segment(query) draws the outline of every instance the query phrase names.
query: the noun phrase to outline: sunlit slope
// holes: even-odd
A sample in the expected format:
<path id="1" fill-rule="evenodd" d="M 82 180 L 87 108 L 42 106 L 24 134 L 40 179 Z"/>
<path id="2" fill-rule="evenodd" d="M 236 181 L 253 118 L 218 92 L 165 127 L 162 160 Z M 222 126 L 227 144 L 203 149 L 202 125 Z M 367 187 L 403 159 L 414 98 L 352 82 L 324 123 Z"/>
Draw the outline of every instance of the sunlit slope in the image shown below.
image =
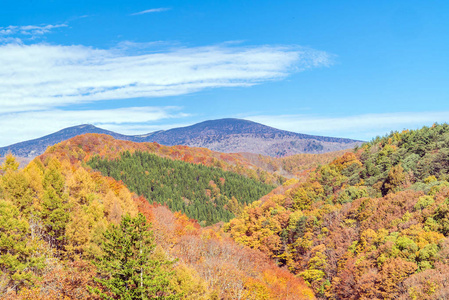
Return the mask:
<path id="1" fill-rule="evenodd" d="M 224 228 L 237 242 L 262 251 L 306 280 L 313 287 L 319 298 L 328 299 L 392 298 L 443 299 L 449 292 L 446 282 L 449 268 L 449 184 L 448 179 L 449 125 L 443 124 L 412 131 L 395 132 L 385 137 L 375 139 L 354 152 L 350 152 L 316 169 L 302 182 L 291 180 L 260 200 L 249 205 L 239 218 L 230 221 Z"/>
<path id="2" fill-rule="evenodd" d="M 61 145 L 62 149 L 55 148 L 32 161 L 26 168 L 19 170 L 17 162 L 11 157 L 7 158 L 0 172 L 0 250 L 1 256 L 0 299 L 100 299 L 94 294 L 90 293 L 88 287 L 108 290 L 93 278 L 107 278 L 112 275 L 104 269 L 97 269 L 99 260 L 105 257 L 104 246 L 110 237 L 104 234 L 119 224 L 126 213 L 133 217 L 141 212 L 152 225 L 155 247 L 150 253 L 152 261 L 159 262 L 163 267 L 158 272 L 171 275 L 156 280 L 164 280 L 164 286 L 157 289 L 158 296 L 181 299 L 314 299 L 314 295 L 301 278 L 297 278 L 287 271 L 276 266 L 261 252 L 236 244 L 217 228 L 202 229 L 196 221 L 180 213 L 173 213 L 165 207 L 150 205 L 148 200 L 129 191 L 122 183 L 86 167 L 83 154 L 90 153 L 96 147 L 113 146 L 100 143 L 100 139 L 98 144 L 76 144 L 71 141 Z M 84 142 L 93 140 L 82 138 Z"/>

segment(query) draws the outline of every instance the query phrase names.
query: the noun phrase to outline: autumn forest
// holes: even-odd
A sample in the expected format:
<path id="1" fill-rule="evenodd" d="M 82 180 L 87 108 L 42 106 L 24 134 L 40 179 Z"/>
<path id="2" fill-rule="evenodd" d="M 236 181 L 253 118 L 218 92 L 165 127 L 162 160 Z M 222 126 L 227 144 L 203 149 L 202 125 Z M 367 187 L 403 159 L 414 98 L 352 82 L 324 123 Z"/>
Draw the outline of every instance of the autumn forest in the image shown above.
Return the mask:
<path id="1" fill-rule="evenodd" d="M 299 154 L 280 158 L 244 153 L 222 153 L 200 148 L 120 141 L 103 134 L 80 135 L 50 147 L 21 169 L 14 155 L 7 155 L 1 167 L 0 184 L 0 299 L 11 299 L 308 299 L 448 299 L 449 292 L 449 124 L 435 124 L 431 127 L 390 133 L 349 150 L 319 154 Z"/>

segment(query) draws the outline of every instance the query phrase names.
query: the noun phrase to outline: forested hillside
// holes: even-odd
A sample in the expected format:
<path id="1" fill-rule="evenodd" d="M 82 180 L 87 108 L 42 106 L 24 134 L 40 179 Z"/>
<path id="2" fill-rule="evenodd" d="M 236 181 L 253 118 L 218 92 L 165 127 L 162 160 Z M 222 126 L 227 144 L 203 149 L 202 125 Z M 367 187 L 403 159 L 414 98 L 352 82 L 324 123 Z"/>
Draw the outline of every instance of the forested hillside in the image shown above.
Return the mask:
<path id="1" fill-rule="evenodd" d="M 83 167 L 83 162 L 72 156 L 64 156 L 53 148 L 53 152 L 35 159 L 25 168 L 20 171 L 14 158 L 9 156 L 1 167 L 0 176 L 0 299 L 233 299 L 314 299 L 313 294 L 303 280 L 276 266 L 262 253 L 236 244 L 217 229 L 202 229 L 197 222 L 180 213 L 173 213 L 165 207 L 150 205 L 147 200 L 132 193 L 120 182 Z"/>
<path id="2" fill-rule="evenodd" d="M 321 165 L 330 163 L 336 158 L 347 152 L 349 150 L 342 150 L 338 151 L 330 152 L 319 154 L 299 154 L 283 157 L 273 157 L 246 153 L 240 154 L 253 164 L 267 171 L 284 176 L 288 178 L 294 177 L 299 178 L 304 177 L 310 171 Z"/>
<path id="3" fill-rule="evenodd" d="M 258 166 L 250 161 L 242 155 L 237 153 L 225 153 L 215 152 L 205 148 L 193 148 L 185 146 L 165 146 L 155 143 L 140 143 L 127 141 L 117 140 L 110 136 L 102 134 L 85 134 L 67 140 L 48 148 L 42 157 L 53 156 L 62 159 L 67 159 L 74 163 L 78 161 L 83 161 L 87 162 L 92 157 L 97 155 L 101 158 L 114 159 L 119 157 L 122 152 L 128 151 L 132 152 L 139 151 L 156 154 L 157 156 L 205 166 L 217 167 L 225 171 L 228 171 L 269 184 L 278 184 L 285 181 L 285 177 L 272 171 L 268 171 Z"/>
<path id="4" fill-rule="evenodd" d="M 190 218 L 198 220 L 203 225 L 211 225 L 221 221 L 228 221 L 241 211 L 244 205 L 254 201 L 271 191 L 274 187 L 232 172 L 226 172 L 219 168 L 193 164 L 159 157 L 154 154 L 138 151 L 133 153 L 127 152 L 122 153 L 120 158 L 114 160 L 102 159 L 97 156 L 91 158 L 87 164 L 104 175 L 120 180 L 132 191 L 147 198 L 148 200 L 167 205 L 170 210 L 183 212 Z"/>
<path id="5" fill-rule="evenodd" d="M 146 293 L 168 299 L 314 299 L 309 285 L 319 299 L 445 299 L 449 297 L 449 158 L 449 124 L 437 125 L 419 130 L 396 132 L 376 139 L 340 156 L 310 157 L 294 157 L 280 160 L 263 157 L 249 157 L 216 153 L 203 148 L 167 147 L 152 143 L 135 143 L 115 140 L 105 135 L 80 136 L 56 145 L 20 171 L 14 157 L 7 157 L 1 168 L 0 189 L 0 294 L 2 299 L 99 299 Z M 181 212 L 171 212 L 168 207 L 194 215 L 205 225 L 229 218 L 230 211 L 237 216 L 222 227 L 216 225 L 205 227 Z M 289 169 L 299 177 L 287 180 L 269 171 Z M 268 183 L 282 183 L 274 191 Z M 306 173 L 298 165 L 310 166 Z M 124 183 L 141 195 L 131 193 Z M 258 201 L 250 202 L 266 192 Z M 109 178 L 94 169 L 102 170 Z M 124 279 L 122 269 L 128 274 Z"/>
<path id="6" fill-rule="evenodd" d="M 387 136 L 375 139 L 352 152 L 347 153 L 310 173 L 305 182 L 297 182 L 294 178 L 260 200 L 249 205 L 239 217 L 230 221 L 224 228 L 237 242 L 265 252 L 281 265 L 287 266 L 292 272 L 305 279 L 313 288 L 320 299 L 447 299 L 449 295 L 449 198 L 448 172 L 449 168 L 449 125 L 443 124 L 411 131 L 395 132 Z"/>

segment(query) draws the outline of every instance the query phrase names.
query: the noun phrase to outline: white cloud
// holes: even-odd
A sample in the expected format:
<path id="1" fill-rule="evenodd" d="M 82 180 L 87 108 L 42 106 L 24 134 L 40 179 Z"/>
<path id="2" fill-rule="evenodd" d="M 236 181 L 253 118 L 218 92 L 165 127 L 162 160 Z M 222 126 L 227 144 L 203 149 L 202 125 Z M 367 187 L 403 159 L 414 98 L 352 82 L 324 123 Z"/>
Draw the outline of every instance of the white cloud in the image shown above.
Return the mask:
<path id="1" fill-rule="evenodd" d="M 152 8 L 154 9 L 150 9 L 142 11 L 136 13 L 130 14 L 131 16 L 138 15 L 146 14 L 151 13 L 161 12 L 170 10 L 172 8 Z"/>
<path id="2" fill-rule="evenodd" d="M 441 112 L 407 112 L 368 114 L 338 117 L 332 116 L 289 115 L 268 116 L 268 115 L 251 116 L 244 118 L 277 128 L 294 132 L 316 135 L 334 136 L 365 140 L 370 140 L 378 135 L 383 136 L 391 131 L 407 129 L 416 129 L 425 126 L 429 126 L 436 122 L 443 123 L 449 121 L 449 111 L 443 111 Z"/>
<path id="3" fill-rule="evenodd" d="M 155 125 L 158 121 L 183 118 L 189 116 L 181 112 L 179 107 L 129 107 L 127 108 L 97 110 L 52 110 L 14 113 L 4 114 L 0 115 L 0 145 L 4 146 L 30 139 L 37 138 L 57 131 L 67 127 L 83 124 L 92 124 L 108 130 L 116 131 L 123 134 L 143 134 L 170 127 L 166 125 Z"/>
<path id="4" fill-rule="evenodd" d="M 125 99 L 141 97 L 161 97 L 178 95 L 196 92 L 208 88 L 249 86 L 271 80 L 283 78 L 292 72 L 320 66 L 326 66 L 331 63 L 330 55 L 325 52 L 295 47 L 277 47 L 273 46 L 243 47 L 218 46 L 174 49 L 162 52 L 133 55 L 124 50 L 116 49 L 105 50 L 82 46 L 59 46 L 43 44 L 26 45 L 20 44 L 8 44 L 0 46 L 0 113 L 49 109 L 53 107 L 85 102 L 115 99 Z"/>
<path id="5" fill-rule="evenodd" d="M 48 24 L 50 25 L 44 25 L 38 26 L 34 25 L 18 26 L 13 26 L 13 25 L 6 27 L 0 27 L 0 35 L 14 35 L 18 34 L 35 36 L 38 35 L 42 35 L 51 31 L 51 30 L 56 28 L 67 27 L 67 25 L 65 24 L 58 24 L 54 25 Z"/>

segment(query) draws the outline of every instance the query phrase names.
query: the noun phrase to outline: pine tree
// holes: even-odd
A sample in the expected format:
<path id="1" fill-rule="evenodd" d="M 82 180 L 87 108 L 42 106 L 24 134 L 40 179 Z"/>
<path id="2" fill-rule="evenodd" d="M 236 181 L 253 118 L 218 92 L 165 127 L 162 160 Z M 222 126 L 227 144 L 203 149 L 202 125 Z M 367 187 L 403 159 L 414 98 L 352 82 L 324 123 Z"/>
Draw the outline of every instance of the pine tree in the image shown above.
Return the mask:
<path id="1" fill-rule="evenodd" d="M 5 159 L 4 163 L 0 166 L 0 170 L 4 171 L 5 172 L 10 171 L 14 171 L 18 170 L 19 166 L 19 164 L 16 160 L 14 156 L 11 154 L 7 154 L 5 158 Z"/>
<path id="2" fill-rule="evenodd" d="M 55 159 L 51 159 L 44 174 L 43 182 L 44 192 L 42 199 L 42 206 L 41 217 L 46 235 L 45 239 L 49 242 L 52 247 L 56 247 L 59 251 L 64 248 L 65 240 L 65 228 L 70 219 L 68 198 L 68 194 L 64 192 L 65 186 L 65 182 L 64 177 L 61 172 L 61 166 L 59 161 Z"/>
<path id="3" fill-rule="evenodd" d="M 26 219 L 20 216 L 19 209 L 11 202 L 0 199 L 0 277 L 6 278 L 7 288 L 13 288 L 16 292 L 23 286 L 31 285 L 36 279 L 36 272 L 44 267 L 43 257 L 36 254 L 37 244 L 39 241 L 30 239 L 29 235 L 30 231 L 29 224 Z M 3 292 L 0 288 L 0 294 Z"/>
<path id="4" fill-rule="evenodd" d="M 42 201 L 42 207 L 41 218 L 44 226 L 44 230 L 47 234 L 46 239 L 52 247 L 56 247 L 58 250 L 62 250 L 64 246 L 65 242 L 65 230 L 66 226 L 70 219 L 70 216 L 68 210 L 69 206 L 66 200 L 66 197 L 61 198 L 54 189 L 50 187 L 49 189 L 45 191 Z"/>
<path id="5" fill-rule="evenodd" d="M 99 295 L 104 299 L 179 299 L 179 295 L 175 295 L 170 291 L 169 282 L 169 277 L 173 273 L 167 270 L 173 262 L 165 260 L 152 259 L 152 254 L 156 246 L 151 232 L 144 216 L 140 213 L 137 217 L 132 218 L 128 215 L 124 216 L 119 226 L 112 225 L 112 227 L 104 233 L 105 241 L 102 246 L 104 255 L 97 264 L 98 269 L 102 272 L 102 276 L 95 279 L 103 288 L 103 290 L 96 288 L 90 290 Z"/>

